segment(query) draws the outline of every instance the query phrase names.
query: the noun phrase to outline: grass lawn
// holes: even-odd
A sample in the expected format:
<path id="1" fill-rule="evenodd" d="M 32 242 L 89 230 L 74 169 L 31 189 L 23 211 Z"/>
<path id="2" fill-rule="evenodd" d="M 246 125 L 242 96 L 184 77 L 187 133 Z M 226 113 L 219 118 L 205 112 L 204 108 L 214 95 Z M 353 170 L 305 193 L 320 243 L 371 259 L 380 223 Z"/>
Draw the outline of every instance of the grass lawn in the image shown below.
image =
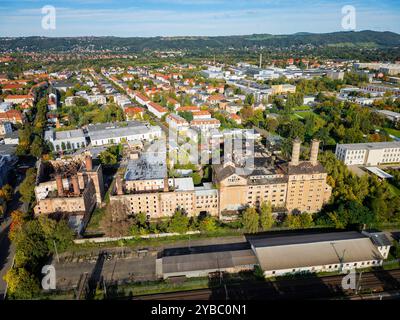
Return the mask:
<path id="1" fill-rule="evenodd" d="M 389 134 L 400 138 L 400 130 L 397 130 L 392 128 L 388 128 L 384 127 L 386 128 L 379 127 L 378 129 L 386 131 Z"/>
<path id="2" fill-rule="evenodd" d="M 290 115 L 290 117 L 292 120 L 297 119 L 303 119 L 308 116 L 312 115 L 316 115 L 314 116 L 319 117 L 319 115 L 315 113 L 310 109 L 311 110 L 305 111 L 294 111 L 294 113 Z"/>
<path id="3" fill-rule="evenodd" d="M 294 111 L 305 111 L 310 110 L 311 112 L 311 107 L 306 105 L 302 105 L 304 106 L 301 106 L 294 108 Z"/>
<path id="4" fill-rule="evenodd" d="M 389 183 L 389 185 L 388 183 L 390 189 L 393 194 L 393 195 L 398 196 L 400 196 L 400 189 L 393 185 Z"/>
<path id="5" fill-rule="evenodd" d="M 400 268 L 400 262 L 398 261 L 393 261 L 383 266 L 383 269 L 386 270 L 391 270 Z"/>
<path id="6" fill-rule="evenodd" d="M 209 278 L 195 278 L 191 279 L 189 278 L 180 283 L 174 283 L 167 280 L 163 281 L 159 281 L 139 283 L 135 283 L 124 285 L 118 286 L 118 295 L 127 296 L 131 295 L 136 296 L 154 294 L 160 293 L 177 292 L 208 288 L 209 286 Z"/>
<path id="7" fill-rule="evenodd" d="M 230 229 L 221 229 L 214 232 L 197 234 L 189 235 L 183 235 L 171 236 L 159 238 L 152 238 L 148 239 L 138 238 L 100 243 L 94 243 L 88 242 L 81 244 L 73 244 L 68 250 L 68 252 L 80 252 L 86 249 L 98 248 L 113 247 L 125 246 L 134 248 L 137 247 L 157 247 L 166 245 L 170 244 L 174 244 L 178 241 L 187 241 L 192 240 L 212 238 L 223 237 L 240 236 L 244 234 L 244 230 Z"/>
<path id="8" fill-rule="evenodd" d="M 92 214 L 92 215 L 86 229 L 87 232 L 99 232 L 100 230 L 100 222 L 104 214 L 104 209 L 96 208 Z"/>

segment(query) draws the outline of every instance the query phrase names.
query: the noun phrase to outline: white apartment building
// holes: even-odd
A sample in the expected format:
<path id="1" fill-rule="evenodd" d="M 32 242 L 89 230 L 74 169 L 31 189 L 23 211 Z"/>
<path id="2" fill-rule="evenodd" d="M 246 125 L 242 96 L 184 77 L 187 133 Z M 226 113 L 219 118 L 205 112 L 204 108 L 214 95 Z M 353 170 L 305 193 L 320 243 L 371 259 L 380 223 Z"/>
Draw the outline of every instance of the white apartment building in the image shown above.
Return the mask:
<path id="1" fill-rule="evenodd" d="M 189 127 L 189 123 L 183 118 L 178 115 L 174 114 L 169 114 L 166 118 L 166 122 L 168 123 L 169 127 L 175 129 L 176 131 L 180 131 L 187 130 Z"/>
<path id="2" fill-rule="evenodd" d="M 220 127 L 220 121 L 216 119 L 212 118 L 210 119 L 195 119 L 190 122 L 190 126 L 196 128 L 200 128 L 198 129 L 205 130 L 216 129 Z"/>
<path id="3" fill-rule="evenodd" d="M 147 105 L 148 110 L 159 118 L 160 118 L 168 112 L 168 110 L 160 105 L 156 103 L 152 102 L 149 102 Z"/>
<path id="4" fill-rule="evenodd" d="M 335 154 L 337 159 L 341 160 L 347 165 L 366 165 L 371 166 L 390 163 L 395 163 L 400 162 L 400 141 L 395 141 L 391 142 L 362 143 L 354 144 L 337 144 Z"/>
<path id="5" fill-rule="evenodd" d="M 161 137 L 162 133 L 160 127 L 156 126 L 146 126 L 141 123 L 132 121 L 128 121 L 124 122 L 110 123 L 95 124 L 91 124 L 87 126 L 88 133 L 92 146 L 99 146 L 104 145 L 115 144 L 132 141 L 152 141 L 156 139 Z"/>

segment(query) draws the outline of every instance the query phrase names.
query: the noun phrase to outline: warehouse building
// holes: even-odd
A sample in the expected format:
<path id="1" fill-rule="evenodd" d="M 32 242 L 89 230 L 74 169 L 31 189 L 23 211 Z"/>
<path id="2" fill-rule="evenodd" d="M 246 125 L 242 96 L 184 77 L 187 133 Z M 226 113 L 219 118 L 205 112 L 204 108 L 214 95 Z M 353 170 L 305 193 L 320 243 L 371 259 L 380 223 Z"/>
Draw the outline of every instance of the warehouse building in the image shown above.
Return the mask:
<path id="1" fill-rule="evenodd" d="M 339 232 L 285 236 L 272 237 L 250 240 L 252 249 L 256 255 L 261 268 L 264 272 L 265 277 L 281 276 L 281 275 L 306 272 L 316 273 L 317 272 L 329 272 L 371 267 L 376 266 L 380 266 L 389 253 L 390 243 L 384 235 L 380 237 L 384 240 L 380 244 L 372 242 L 371 238 L 356 231 L 351 231 L 347 232 Z"/>
<path id="2" fill-rule="evenodd" d="M 165 279 L 173 277 L 185 276 L 188 277 L 203 277 L 215 272 L 222 272 L 235 273 L 246 270 L 252 270 L 257 263 L 257 260 L 248 243 L 232 243 L 234 244 L 223 245 L 205 246 L 186 248 L 164 250 L 163 258 L 157 259 L 156 268 L 156 273 L 161 277 Z"/>
<path id="3" fill-rule="evenodd" d="M 139 122 L 131 121 L 127 121 L 125 122 L 108 123 L 98 124 L 90 124 L 87 129 L 90 139 L 92 146 L 96 146 L 112 144 L 116 144 L 124 142 L 140 140 L 138 141 L 151 141 L 161 137 L 161 128 L 157 126 L 149 126 Z"/>
<path id="4" fill-rule="evenodd" d="M 381 266 L 383 262 L 388 256 L 391 244 L 384 233 L 374 231 L 361 233 L 356 231 L 324 232 L 312 232 L 302 233 L 259 235 L 248 237 L 246 242 L 218 245 L 171 249 L 165 250 L 162 256 L 157 261 L 157 275 L 161 278 L 166 278 L 182 276 L 191 277 L 200 277 L 216 272 L 222 272 L 235 273 L 246 270 L 253 270 L 256 265 L 263 270 L 265 278 L 290 274 L 347 271 L 347 270 Z"/>

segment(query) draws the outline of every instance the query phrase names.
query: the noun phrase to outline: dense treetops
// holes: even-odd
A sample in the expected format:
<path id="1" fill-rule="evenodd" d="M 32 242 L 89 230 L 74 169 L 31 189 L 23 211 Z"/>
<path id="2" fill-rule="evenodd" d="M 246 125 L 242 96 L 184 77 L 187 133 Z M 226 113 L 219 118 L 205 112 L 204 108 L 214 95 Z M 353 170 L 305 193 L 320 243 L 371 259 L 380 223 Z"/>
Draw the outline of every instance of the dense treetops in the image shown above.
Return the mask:
<path id="1" fill-rule="evenodd" d="M 0 51 L 11 50 L 15 51 L 18 48 L 25 48 L 26 51 L 69 51 L 73 48 L 80 48 L 85 49 L 90 47 L 96 50 L 115 50 L 137 52 L 148 50 L 188 49 L 197 50 L 209 48 L 218 49 L 234 48 L 239 49 L 257 46 L 281 48 L 305 45 L 324 46 L 331 45 L 346 46 L 352 46 L 393 47 L 400 45 L 400 35 L 390 32 L 381 32 L 364 30 L 359 32 L 337 32 L 321 34 L 300 33 L 289 35 L 280 35 L 260 34 L 237 36 L 195 37 L 153 37 L 149 38 L 133 37 L 128 38 L 112 37 L 86 37 L 64 38 L 27 37 L 19 38 L 0 38 Z"/>

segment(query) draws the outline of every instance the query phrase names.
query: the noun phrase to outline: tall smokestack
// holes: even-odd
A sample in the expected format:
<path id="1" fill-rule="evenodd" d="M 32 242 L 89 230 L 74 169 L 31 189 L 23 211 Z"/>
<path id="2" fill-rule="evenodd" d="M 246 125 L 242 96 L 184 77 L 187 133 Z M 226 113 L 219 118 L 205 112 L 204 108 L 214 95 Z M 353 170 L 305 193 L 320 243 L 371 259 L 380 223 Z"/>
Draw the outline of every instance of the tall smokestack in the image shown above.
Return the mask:
<path id="1" fill-rule="evenodd" d="M 169 186 L 168 177 L 164 177 L 164 192 L 168 192 L 169 190 Z"/>
<path id="2" fill-rule="evenodd" d="M 301 142 L 299 138 L 296 138 L 293 142 L 292 154 L 291 163 L 289 164 L 296 166 L 299 164 L 300 152 L 300 150 Z"/>
<path id="3" fill-rule="evenodd" d="M 116 187 L 117 195 L 123 195 L 123 188 L 122 179 L 120 174 L 118 174 L 116 178 Z"/>
<path id="4" fill-rule="evenodd" d="M 71 178 L 71 180 L 73 188 L 74 195 L 79 196 L 80 194 L 80 190 L 79 186 L 78 177 L 77 175 L 73 175 Z"/>
<path id="5" fill-rule="evenodd" d="M 87 155 L 85 158 L 85 162 L 87 172 L 88 171 L 92 171 L 93 167 L 92 158 L 90 155 Z"/>
<path id="6" fill-rule="evenodd" d="M 58 194 L 59 197 L 63 197 L 64 195 L 64 191 L 62 177 L 60 174 L 57 174 L 56 177 L 56 183 Z"/>
<path id="7" fill-rule="evenodd" d="M 320 141 L 316 139 L 313 139 L 312 142 L 311 146 L 310 159 L 311 164 L 314 166 L 318 164 L 318 157 L 319 147 Z"/>

